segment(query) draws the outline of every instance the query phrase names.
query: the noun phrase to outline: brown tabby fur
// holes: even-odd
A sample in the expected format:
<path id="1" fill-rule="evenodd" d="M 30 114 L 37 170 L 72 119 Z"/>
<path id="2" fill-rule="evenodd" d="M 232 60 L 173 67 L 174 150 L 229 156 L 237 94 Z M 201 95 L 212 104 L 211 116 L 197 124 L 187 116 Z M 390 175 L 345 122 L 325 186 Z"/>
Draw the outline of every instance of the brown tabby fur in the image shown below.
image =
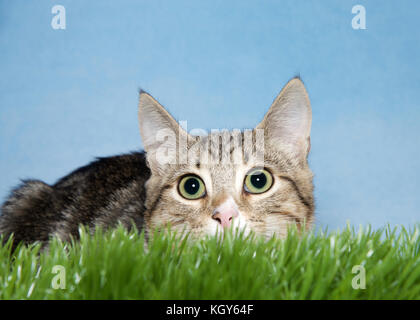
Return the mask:
<path id="1" fill-rule="evenodd" d="M 140 129 L 146 151 L 100 159 L 71 173 L 51 186 L 36 180 L 25 181 L 13 191 L 1 208 L 0 231 L 7 239 L 13 233 L 15 245 L 20 242 L 28 243 L 39 241 L 45 244 L 53 234 L 65 240 L 78 236 L 78 225 L 87 225 L 93 229 L 98 226 L 109 228 L 121 223 L 128 228 L 133 226 L 147 233 L 170 222 L 172 229 L 189 231 L 195 238 L 215 234 L 223 229 L 211 216 L 215 209 L 224 204 L 235 206 L 240 213 L 240 218 L 234 219 L 233 226 L 247 232 L 252 231 L 266 237 L 277 235 L 285 237 L 289 224 L 310 227 L 313 221 L 314 205 L 312 175 L 307 162 L 307 157 L 310 147 L 309 137 L 311 121 L 311 111 L 306 91 L 300 79 L 296 78 L 290 81 L 275 100 L 262 122 L 251 132 L 252 143 L 247 145 L 245 131 L 228 132 L 224 131 L 213 132 L 206 136 L 192 136 L 185 132 L 157 101 L 145 92 L 140 92 L 139 115 Z M 267 192 L 260 194 L 250 194 L 243 189 L 245 175 L 253 167 L 263 167 L 270 171 L 274 179 L 273 185 Z M 178 184 L 181 177 L 192 173 L 202 178 L 206 189 L 205 196 L 197 200 L 187 200 L 178 193 Z M 159 158 L 159 149 L 163 145 L 156 135 L 162 131 L 174 133 L 175 139 L 165 141 L 169 150 L 175 151 L 175 161 L 164 163 Z M 257 142 L 257 128 L 263 133 L 263 141 Z M 256 155 L 257 150 L 263 152 L 263 164 Z"/>

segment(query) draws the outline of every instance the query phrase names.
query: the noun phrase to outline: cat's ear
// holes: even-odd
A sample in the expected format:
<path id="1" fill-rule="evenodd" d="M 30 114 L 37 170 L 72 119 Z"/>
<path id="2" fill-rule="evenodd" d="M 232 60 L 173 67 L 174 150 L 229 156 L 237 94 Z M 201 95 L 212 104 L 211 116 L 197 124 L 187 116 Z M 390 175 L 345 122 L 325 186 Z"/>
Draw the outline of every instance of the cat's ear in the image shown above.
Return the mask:
<path id="1" fill-rule="evenodd" d="M 274 101 L 263 120 L 255 129 L 263 129 L 266 140 L 272 147 L 287 148 L 297 156 L 307 157 L 310 149 L 310 133 L 312 116 L 309 98 L 303 83 L 299 78 L 295 78 L 288 82 Z"/>
<path id="2" fill-rule="evenodd" d="M 140 132 L 145 150 L 147 154 L 147 158 L 150 169 L 154 171 L 164 172 L 167 164 L 176 164 L 178 160 L 179 149 L 181 144 L 186 141 L 188 134 L 183 130 L 172 116 L 151 96 L 147 93 L 141 90 L 139 100 L 138 116 L 139 122 Z"/>

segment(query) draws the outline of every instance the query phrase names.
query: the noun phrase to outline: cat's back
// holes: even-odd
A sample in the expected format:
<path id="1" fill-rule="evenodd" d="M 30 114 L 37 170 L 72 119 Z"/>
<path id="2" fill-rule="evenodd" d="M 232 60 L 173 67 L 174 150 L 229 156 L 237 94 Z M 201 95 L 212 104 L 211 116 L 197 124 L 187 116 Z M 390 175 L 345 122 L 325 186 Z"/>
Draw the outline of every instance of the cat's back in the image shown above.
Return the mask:
<path id="1" fill-rule="evenodd" d="M 99 158 L 95 161 L 74 171 L 51 186 L 37 180 L 31 180 L 23 181 L 22 185 L 13 190 L 1 209 L 0 224 L 0 233 L 7 236 L 14 232 L 15 242 L 47 241 L 52 234 L 57 234 L 67 239 L 69 235 L 77 236 L 79 225 L 111 227 L 120 222 L 128 227 L 134 222 L 139 229 L 142 228 L 145 196 L 144 184 L 149 177 L 150 171 L 146 165 L 145 154 L 140 152 L 104 158 Z"/>
<path id="2" fill-rule="evenodd" d="M 109 193 L 121 188 L 134 181 L 147 180 L 150 174 L 149 170 L 146 164 L 145 154 L 141 152 L 133 152 L 133 153 L 109 157 L 98 158 L 89 164 L 74 171 L 56 182 L 52 187 L 57 191 L 70 192 L 84 192 L 80 195 L 85 198 L 94 197 L 97 201 L 108 195 Z"/>

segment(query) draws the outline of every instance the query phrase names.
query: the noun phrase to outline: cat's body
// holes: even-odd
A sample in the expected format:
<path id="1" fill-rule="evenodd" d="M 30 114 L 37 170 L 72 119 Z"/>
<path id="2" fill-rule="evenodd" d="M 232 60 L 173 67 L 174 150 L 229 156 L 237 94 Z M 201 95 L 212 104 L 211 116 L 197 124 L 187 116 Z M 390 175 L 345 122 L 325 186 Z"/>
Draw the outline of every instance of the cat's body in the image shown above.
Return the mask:
<path id="1" fill-rule="evenodd" d="M 131 154 L 99 159 L 84 167 L 78 169 L 51 186 L 36 180 L 28 180 L 14 190 L 8 200 L 3 204 L 0 222 L 0 233 L 6 235 L 14 233 L 15 244 L 21 241 L 28 243 L 36 241 L 47 242 L 52 235 L 57 235 L 64 240 L 69 240 L 70 236 L 78 238 L 78 229 L 81 224 L 92 228 L 99 226 L 106 228 L 116 226 L 120 221 L 125 227 L 130 228 L 134 225 L 141 231 L 144 224 L 144 204 L 146 195 L 144 185 L 150 175 L 150 171 L 146 164 L 144 153 L 131 153 Z"/>
<path id="2" fill-rule="evenodd" d="M 136 153 L 106 158 L 101 158 L 85 167 L 79 169 L 50 186 L 40 181 L 30 180 L 15 189 L 1 208 L 0 233 L 7 238 L 14 233 L 14 245 L 20 242 L 30 243 L 36 241 L 47 242 L 51 236 L 56 235 L 66 241 L 72 236 L 77 238 L 79 225 L 86 225 L 93 229 L 98 226 L 109 228 L 121 223 L 128 228 L 135 226 L 147 234 L 152 230 L 171 224 L 173 229 L 187 231 L 193 236 L 213 235 L 231 226 L 248 232 L 253 231 L 266 237 L 274 235 L 286 236 L 289 224 L 312 226 L 314 207 L 312 177 L 307 161 L 310 144 L 311 109 L 305 88 L 299 79 L 292 79 L 275 100 L 262 122 L 254 130 L 229 132 L 225 131 L 212 132 L 206 136 L 192 136 L 182 129 L 163 107 L 147 93 L 140 93 L 139 116 L 140 130 L 147 153 Z"/>

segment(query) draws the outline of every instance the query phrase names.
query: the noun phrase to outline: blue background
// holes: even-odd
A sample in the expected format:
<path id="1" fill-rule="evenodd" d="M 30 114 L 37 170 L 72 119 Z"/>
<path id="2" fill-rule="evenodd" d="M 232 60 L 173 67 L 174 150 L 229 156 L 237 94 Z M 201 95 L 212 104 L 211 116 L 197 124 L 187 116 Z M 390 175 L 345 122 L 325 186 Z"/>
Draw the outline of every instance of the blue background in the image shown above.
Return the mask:
<path id="1" fill-rule="evenodd" d="M 4 200 L 10 188 L 18 183 L 20 178 L 38 178 L 50 183 L 96 157 L 128 152 L 142 147 L 137 124 L 137 100 L 140 87 L 151 93 L 179 120 L 188 120 L 188 128 L 251 128 L 260 121 L 274 98 L 289 79 L 300 73 L 308 89 L 313 109 L 312 145 L 310 164 L 315 174 L 318 227 L 343 228 L 348 220 L 355 225 L 370 223 L 376 228 L 388 223 L 408 226 L 419 221 L 420 194 L 419 127 L 420 52 L 419 1 L 258 1 L 76 1 L 60 0 L 14 1 L 0 0 L 0 199 Z M 352 7 L 357 4 L 365 5 L 367 30 L 355 30 L 351 28 Z M 58 4 L 66 8 L 67 30 L 53 30 L 51 7 Z"/>

